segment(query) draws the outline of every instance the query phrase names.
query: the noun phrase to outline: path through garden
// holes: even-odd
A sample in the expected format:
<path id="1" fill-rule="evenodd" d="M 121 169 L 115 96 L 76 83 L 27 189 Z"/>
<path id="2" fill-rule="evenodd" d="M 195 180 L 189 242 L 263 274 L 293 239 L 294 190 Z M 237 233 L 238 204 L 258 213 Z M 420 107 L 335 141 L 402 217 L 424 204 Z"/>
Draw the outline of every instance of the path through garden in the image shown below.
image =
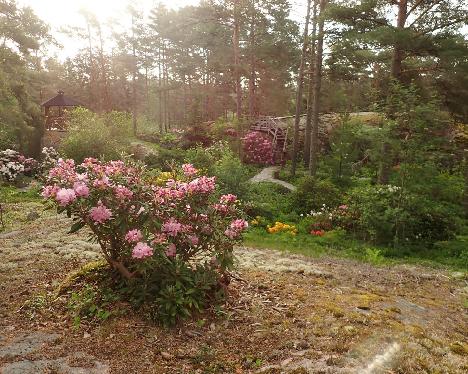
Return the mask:
<path id="1" fill-rule="evenodd" d="M 315 259 L 268 250 L 237 248 L 239 266 L 229 288 L 229 297 L 224 307 L 211 314 L 202 315 L 171 329 L 162 328 L 150 323 L 124 303 L 115 304 L 110 319 L 100 323 L 85 323 L 74 329 L 69 317 L 65 294 L 54 300 L 54 292 L 69 272 L 88 262 L 99 258 L 98 247 L 86 241 L 84 233 L 68 235 L 69 221 L 62 216 L 40 211 L 39 205 L 30 203 L 7 206 L 16 211 L 18 219 L 8 232 L 0 233 L 0 358 L 0 372 L 4 374 L 29 373 L 128 373 L 130 367 L 132 372 L 147 373 L 366 373 L 396 372 L 407 373 L 431 372 L 464 373 L 468 369 L 466 330 L 468 323 L 466 312 L 468 287 L 464 274 L 413 266 L 377 267 L 367 264 L 324 257 Z M 32 209 L 40 214 L 39 218 L 29 214 Z"/>
<path id="2" fill-rule="evenodd" d="M 253 183 L 268 182 L 278 184 L 292 191 L 296 190 L 296 187 L 288 182 L 277 179 L 274 176 L 275 172 L 279 172 L 280 168 L 279 166 L 270 166 L 260 170 L 262 171 L 250 179 L 250 182 Z"/>

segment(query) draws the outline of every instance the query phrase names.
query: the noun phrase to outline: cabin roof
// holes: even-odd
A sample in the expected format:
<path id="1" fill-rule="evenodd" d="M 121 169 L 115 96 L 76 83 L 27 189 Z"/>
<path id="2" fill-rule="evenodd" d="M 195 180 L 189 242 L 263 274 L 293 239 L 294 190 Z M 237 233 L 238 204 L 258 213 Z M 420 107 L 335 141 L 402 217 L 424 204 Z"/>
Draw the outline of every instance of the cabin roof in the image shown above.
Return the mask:
<path id="1" fill-rule="evenodd" d="M 83 106 L 83 104 L 76 100 L 72 98 L 65 96 L 63 91 L 58 91 L 58 94 L 42 103 L 41 106 L 46 107 L 68 107 Z"/>

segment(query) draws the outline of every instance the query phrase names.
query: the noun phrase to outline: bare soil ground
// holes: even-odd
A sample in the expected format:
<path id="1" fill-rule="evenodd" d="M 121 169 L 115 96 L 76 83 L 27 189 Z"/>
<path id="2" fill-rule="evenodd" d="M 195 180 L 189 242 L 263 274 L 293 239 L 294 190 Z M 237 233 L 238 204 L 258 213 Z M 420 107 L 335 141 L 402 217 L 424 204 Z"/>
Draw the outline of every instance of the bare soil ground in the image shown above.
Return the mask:
<path id="1" fill-rule="evenodd" d="M 171 329 L 157 326 L 128 308 L 124 315 L 117 315 L 100 324 L 84 324 L 78 329 L 74 327 L 66 311 L 63 298 L 54 301 L 52 296 L 58 284 L 73 270 L 99 256 L 97 247 L 87 242 L 84 233 L 68 235 L 69 221 L 62 216 L 41 212 L 39 218 L 27 223 L 25 219 L 33 205 L 18 204 L 6 207 L 16 212 L 17 220 L 9 230 L 0 234 L 0 372 L 6 374 L 31 373 L 346 373 L 468 373 L 468 333 L 467 302 L 468 292 L 466 274 L 456 273 L 411 266 L 377 267 L 352 261 L 328 258 L 314 259 L 284 254 L 276 251 L 238 248 L 239 266 L 229 290 L 229 296 L 222 313 L 206 313 Z"/>

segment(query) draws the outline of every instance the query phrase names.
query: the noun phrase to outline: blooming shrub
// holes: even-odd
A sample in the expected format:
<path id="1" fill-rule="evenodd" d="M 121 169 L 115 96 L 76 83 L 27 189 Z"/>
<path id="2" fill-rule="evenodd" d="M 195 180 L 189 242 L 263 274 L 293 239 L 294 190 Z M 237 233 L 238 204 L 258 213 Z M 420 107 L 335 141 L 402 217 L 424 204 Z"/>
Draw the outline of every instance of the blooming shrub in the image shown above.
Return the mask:
<path id="1" fill-rule="evenodd" d="M 276 221 L 274 226 L 267 225 L 267 229 L 268 233 L 273 234 L 280 233 L 282 232 L 290 234 L 294 236 L 297 234 L 297 230 L 295 226 L 287 224 L 280 222 Z"/>
<path id="2" fill-rule="evenodd" d="M 237 198 L 233 195 L 224 195 L 219 199 L 215 198 L 215 177 L 200 176 L 192 165 L 183 165 L 181 171 L 175 172 L 177 178 L 168 180 L 163 187 L 145 182 L 143 167 L 138 164 L 120 161 L 100 162 L 95 159 L 85 159 L 83 163 L 76 165 L 73 160 L 59 160 L 58 165 L 50 170 L 47 183 L 41 194 L 61 212 L 65 212 L 75 220 L 71 233 L 87 225 L 101 247 L 102 253 L 111 267 L 119 272 L 124 279 L 132 279 L 132 284 L 141 290 L 152 290 L 151 295 L 139 296 L 145 300 L 149 297 L 158 304 L 158 314 L 173 323 L 177 317 L 188 315 L 191 308 L 201 308 L 211 288 L 215 287 L 220 278 L 226 276 L 226 271 L 233 263 L 232 249 L 247 226 L 247 222 L 240 218 Z M 174 299 L 174 287 L 178 288 L 179 302 Z M 196 286 L 201 289 L 197 291 L 199 299 L 194 299 Z"/>
<path id="3" fill-rule="evenodd" d="M 37 161 L 31 158 L 27 158 L 15 150 L 8 149 L 0 152 L 0 176 L 4 179 L 9 182 L 13 182 L 21 175 L 32 175 L 35 171 L 36 166 L 37 168 Z"/>
<path id="4" fill-rule="evenodd" d="M 244 158 L 246 162 L 255 164 L 264 165 L 270 165 L 274 164 L 274 151 L 272 141 L 269 136 L 260 132 L 256 131 L 251 131 L 242 139 L 243 145 L 244 154 Z"/>

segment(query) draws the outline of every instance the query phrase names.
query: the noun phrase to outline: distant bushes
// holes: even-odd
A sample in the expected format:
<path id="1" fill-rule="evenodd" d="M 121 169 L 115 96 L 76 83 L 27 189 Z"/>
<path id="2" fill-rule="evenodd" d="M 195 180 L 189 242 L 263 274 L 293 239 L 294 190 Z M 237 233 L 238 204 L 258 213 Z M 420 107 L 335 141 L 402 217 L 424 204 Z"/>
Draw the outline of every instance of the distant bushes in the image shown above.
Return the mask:
<path id="1" fill-rule="evenodd" d="M 77 108 L 70 113 L 69 130 L 67 135 L 60 146 L 60 150 L 66 157 L 71 158 L 78 162 L 90 157 L 109 159 L 117 159 L 121 153 L 128 148 L 132 134 L 131 119 L 129 114 L 120 112 L 112 112 L 100 115 L 83 108 Z"/>
<path id="2" fill-rule="evenodd" d="M 437 241 L 450 239 L 454 237 L 459 227 L 460 222 L 457 213 L 457 209 L 453 205 L 429 199 L 427 196 L 414 194 L 399 187 L 390 185 L 377 185 L 356 188 L 351 191 L 347 198 L 348 212 L 349 210 L 348 220 L 343 222 L 347 228 L 359 235 L 361 238 L 385 245 L 400 245 L 413 244 L 430 245 Z"/>

